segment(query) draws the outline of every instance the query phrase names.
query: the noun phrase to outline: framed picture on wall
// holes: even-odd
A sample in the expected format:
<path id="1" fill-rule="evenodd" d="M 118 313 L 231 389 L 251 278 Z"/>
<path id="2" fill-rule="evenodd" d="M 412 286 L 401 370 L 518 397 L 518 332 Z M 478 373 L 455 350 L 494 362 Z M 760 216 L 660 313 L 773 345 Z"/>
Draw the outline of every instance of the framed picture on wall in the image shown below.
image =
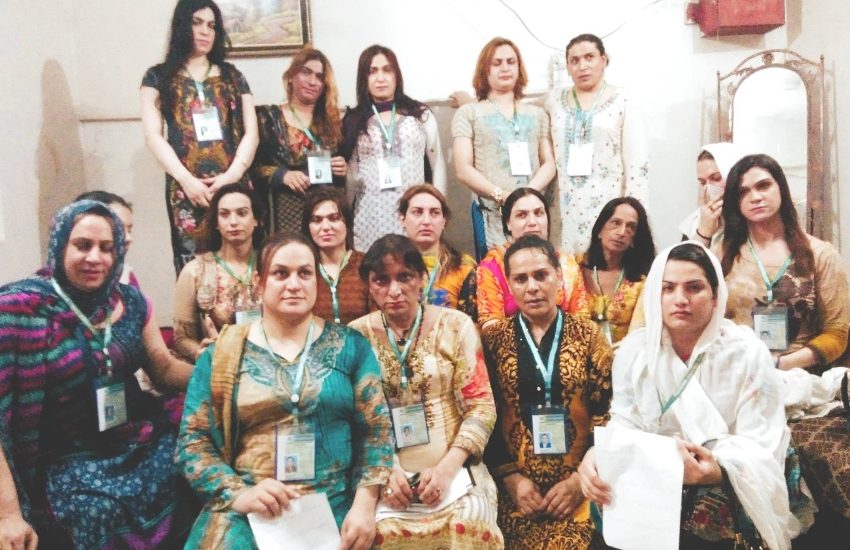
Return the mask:
<path id="1" fill-rule="evenodd" d="M 225 27 L 232 44 L 231 56 L 237 57 L 281 56 L 295 53 L 311 40 L 309 0 L 221 0 L 217 2 L 221 9 Z"/>

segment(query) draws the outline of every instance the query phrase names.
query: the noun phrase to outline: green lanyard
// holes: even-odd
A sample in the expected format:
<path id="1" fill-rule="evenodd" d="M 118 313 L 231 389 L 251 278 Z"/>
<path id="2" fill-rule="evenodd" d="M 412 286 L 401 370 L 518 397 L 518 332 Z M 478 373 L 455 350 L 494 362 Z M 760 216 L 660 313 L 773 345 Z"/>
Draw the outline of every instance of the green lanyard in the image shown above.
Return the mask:
<path id="1" fill-rule="evenodd" d="M 705 357 L 705 351 L 699 355 L 699 356 L 693 363 L 676 391 L 668 399 L 665 403 L 661 403 L 660 394 L 659 395 L 659 402 L 661 405 L 661 414 L 663 415 L 674 403 L 681 395 L 696 372 Z"/>
<path id="2" fill-rule="evenodd" d="M 575 85 L 572 89 L 572 93 L 576 106 L 576 121 L 573 136 L 573 143 L 577 144 L 581 142 L 581 136 L 586 128 L 588 123 L 592 123 L 592 118 L 607 87 L 607 83 L 604 82 L 591 109 L 587 111 L 583 110 L 577 96 Z"/>
<path id="3" fill-rule="evenodd" d="M 535 361 L 538 369 L 541 373 L 544 379 L 546 407 L 551 407 L 552 379 L 554 371 L 555 361 L 559 347 L 559 343 L 563 325 L 563 316 L 561 310 L 558 308 L 557 313 L 556 332 L 549 352 L 548 362 L 544 365 L 538 348 L 531 336 L 521 314 L 518 317 L 519 322 L 523 335 Z"/>
<path id="4" fill-rule="evenodd" d="M 785 273 L 793 260 L 793 253 L 788 257 L 772 280 L 767 273 L 765 267 L 756 252 L 750 239 L 748 238 L 749 249 L 755 261 L 766 288 L 767 296 L 767 302 L 770 303 L 774 301 L 773 288 Z"/>
<path id="5" fill-rule="evenodd" d="M 394 102 L 392 106 L 390 125 L 388 129 L 385 125 L 376 106 L 372 103 L 372 109 L 385 139 L 385 148 L 388 152 L 392 150 L 394 134 L 396 129 L 396 105 Z"/>
<path id="6" fill-rule="evenodd" d="M 328 285 L 331 292 L 334 320 L 336 323 L 340 323 L 340 316 L 338 296 L 338 292 L 337 287 L 343 271 L 347 265 L 352 252 L 349 249 L 346 253 L 339 267 L 338 275 L 336 279 L 331 278 L 321 263 L 319 265 L 319 272 L 323 279 Z"/>
<path id="7" fill-rule="evenodd" d="M 72 311 L 83 324 L 92 334 L 94 338 L 100 346 L 104 357 L 107 377 L 111 377 L 113 373 L 113 367 L 111 358 L 108 347 L 111 343 L 112 337 L 112 319 L 111 321 L 112 310 L 108 309 L 106 313 L 105 327 L 102 334 L 94 328 L 89 318 L 85 316 L 73 301 L 64 291 L 55 279 L 51 277 L 50 281 L 54 289 L 63 301 L 69 306 Z"/>
<path id="8" fill-rule="evenodd" d="M 317 137 L 313 133 L 304 123 L 299 116 L 290 103 L 288 106 L 289 110 L 297 122 L 301 131 L 306 135 L 311 142 L 319 148 L 321 148 L 321 144 Z"/>
<path id="9" fill-rule="evenodd" d="M 593 271 L 595 281 L 599 290 L 602 301 L 603 301 L 604 307 L 600 309 L 597 309 L 597 321 L 601 322 L 607 319 L 607 312 L 609 305 L 609 301 L 602 288 L 598 275 L 597 267 L 594 264 Z M 611 295 L 612 298 L 618 292 L 624 277 L 624 269 L 621 268 L 614 288 Z"/>
<path id="10" fill-rule="evenodd" d="M 242 285 L 250 288 L 254 265 L 255 264 L 256 252 L 253 251 L 250 259 L 247 272 L 244 280 L 235 274 L 226 262 L 214 251 L 213 256 L 217 264 L 221 266 L 229 275 Z"/>
<path id="11" fill-rule="evenodd" d="M 382 312 L 382 319 L 391 348 L 395 355 L 401 367 L 401 387 L 406 388 L 408 384 L 408 380 L 413 376 L 411 370 L 407 365 L 407 357 L 414 342 L 418 337 L 419 332 L 424 310 L 424 306 L 420 306 L 413 325 L 411 329 L 409 337 L 401 350 L 399 349 L 394 336 L 386 318 Z"/>
<path id="12" fill-rule="evenodd" d="M 208 61 L 208 66 L 202 81 L 196 81 L 189 72 L 187 67 L 186 71 L 192 79 L 197 92 L 198 98 L 201 104 L 206 103 L 206 99 L 205 94 L 203 87 L 203 83 L 209 75 L 212 67 L 212 63 Z"/>
<path id="13" fill-rule="evenodd" d="M 425 290 L 425 296 L 428 303 L 432 303 L 431 294 L 436 282 L 438 274 L 440 270 L 440 264 L 439 259 L 437 259 L 433 269 L 429 275 L 429 280 L 427 286 Z"/>
<path id="14" fill-rule="evenodd" d="M 312 338 L 315 322 L 311 316 L 311 319 L 304 346 L 302 350 L 298 365 L 290 399 L 293 404 L 297 405 L 300 400 L 300 393 L 302 389 L 303 378 L 306 368 L 306 364 L 313 342 Z M 260 326 L 265 339 L 267 348 L 270 355 L 275 362 L 280 362 L 273 351 L 262 321 L 260 321 Z"/>

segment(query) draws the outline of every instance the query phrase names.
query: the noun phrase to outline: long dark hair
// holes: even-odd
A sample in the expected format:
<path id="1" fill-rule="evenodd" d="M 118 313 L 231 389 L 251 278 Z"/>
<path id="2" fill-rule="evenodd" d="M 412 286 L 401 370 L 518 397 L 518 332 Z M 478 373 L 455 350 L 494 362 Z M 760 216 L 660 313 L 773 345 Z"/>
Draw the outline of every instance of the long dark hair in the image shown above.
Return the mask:
<path id="1" fill-rule="evenodd" d="M 595 266 L 600 269 L 607 269 L 601 241 L 598 237 L 603 228 L 613 215 L 617 207 L 624 204 L 632 207 L 638 213 L 638 220 L 632 246 L 624 254 L 622 261 L 625 278 L 635 283 L 648 273 L 656 255 L 656 251 L 646 211 L 640 201 L 632 197 L 621 197 L 610 200 L 602 209 L 595 222 L 591 232 L 591 241 L 585 255 L 585 267 L 591 267 Z"/>
<path id="2" fill-rule="evenodd" d="M 338 104 L 338 93 L 332 66 L 324 53 L 308 44 L 293 57 L 289 66 L 282 77 L 288 101 L 292 101 L 292 78 L 303 69 L 308 62 L 316 60 L 323 65 L 323 92 L 317 99 L 313 113 L 312 123 L 323 146 L 334 151 L 341 140 L 341 127 Z"/>
<path id="3" fill-rule="evenodd" d="M 173 78 L 183 67 L 193 52 L 193 36 L 192 29 L 194 13 L 205 8 L 209 8 L 213 11 L 215 19 L 215 35 L 212 48 L 208 56 L 209 63 L 219 65 L 223 78 L 227 70 L 223 64 L 227 52 L 230 47 L 230 41 L 224 27 L 221 10 L 213 0 L 179 0 L 174 10 L 171 25 L 169 44 L 159 81 L 160 105 L 162 112 L 170 112 L 173 107 L 173 99 L 170 88 Z"/>
<path id="4" fill-rule="evenodd" d="M 387 255 L 392 256 L 406 267 L 415 271 L 418 275 L 423 276 L 428 272 L 421 254 L 414 244 L 408 237 L 396 234 L 387 234 L 375 241 L 366 253 L 359 267 L 359 274 L 362 281 L 369 282 L 369 273 L 384 273 L 386 269 L 384 260 Z"/>
<path id="5" fill-rule="evenodd" d="M 503 233 L 507 237 L 516 238 L 510 234 L 508 226 L 513 207 L 518 200 L 526 196 L 533 196 L 539 199 L 543 205 L 547 221 L 547 239 L 550 232 L 549 228 L 551 221 L 549 206 L 543 194 L 536 190 L 530 187 L 519 187 L 510 193 L 505 200 L 501 208 Z"/>
<path id="6" fill-rule="evenodd" d="M 353 221 L 353 214 L 352 209 L 344 193 L 341 189 L 330 186 L 320 186 L 317 190 L 308 193 L 302 210 L 301 227 L 302 234 L 312 240 L 309 226 L 316 208 L 321 202 L 329 201 L 335 204 L 344 222 L 346 229 L 346 234 L 345 245 L 347 250 L 353 250 L 353 240 L 354 236 Z M 319 247 L 314 242 L 314 246 Z"/>
<path id="7" fill-rule="evenodd" d="M 341 155 L 348 159 L 353 152 L 359 135 L 366 131 L 369 119 L 373 114 L 371 108 L 373 101 L 368 89 L 368 80 L 371 63 L 375 56 L 383 54 L 387 59 L 394 71 L 396 83 L 394 97 L 397 113 L 406 116 L 411 116 L 420 120 L 424 120 L 424 115 L 429 109 L 425 104 L 411 98 L 404 93 L 404 84 L 403 77 L 396 54 L 390 49 L 384 46 L 376 44 L 365 49 L 360 55 L 358 62 L 356 90 L 357 98 L 357 104 L 353 109 L 349 109 L 343 120 L 343 145 L 341 149 Z"/>
<path id="8" fill-rule="evenodd" d="M 222 245 L 222 237 L 218 225 L 218 206 L 223 197 L 232 193 L 243 194 L 249 198 L 253 215 L 257 223 L 252 235 L 252 246 L 255 250 L 259 249 L 265 236 L 262 224 L 264 212 L 263 205 L 255 193 L 243 183 L 227 184 L 218 189 L 211 199 L 209 208 L 206 212 L 198 232 L 198 252 L 205 252 L 218 251 Z"/>
<path id="9" fill-rule="evenodd" d="M 733 165 L 727 177 L 723 200 L 723 210 L 724 232 L 721 263 L 724 276 L 730 272 L 743 244 L 747 241 L 749 234 L 748 222 L 741 212 L 740 205 L 741 199 L 740 194 L 741 182 L 744 175 L 753 168 L 760 168 L 766 170 L 776 182 L 779 188 L 781 198 L 779 215 L 784 227 L 784 238 L 797 266 L 802 274 L 811 274 L 814 269 L 814 259 L 807 235 L 800 226 L 797 213 L 793 203 L 785 174 L 777 161 L 768 155 L 763 154 L 747 155 Z"/>

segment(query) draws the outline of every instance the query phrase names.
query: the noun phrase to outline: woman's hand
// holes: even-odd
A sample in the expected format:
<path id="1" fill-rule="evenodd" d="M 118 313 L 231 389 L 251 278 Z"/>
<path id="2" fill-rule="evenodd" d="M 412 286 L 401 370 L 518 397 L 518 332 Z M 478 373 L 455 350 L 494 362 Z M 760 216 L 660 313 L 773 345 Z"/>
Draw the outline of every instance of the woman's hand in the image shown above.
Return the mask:
<path id="1" fill-rule="evenodd" d="M 595 454 L 595 450 L 592 448 L 587 451 L 582 462 L 577 471 L 579 475 L 581 489 L 584 496 L 593 502 L 600 505 L 606 505 L 611 503 L 611 487 L 600 478 L 596 467 Z"/>
<path id="2" fill-rule="evenodd" d="M 205 183 L 205 180 L 200 179 L 193 176 L 190 176 L 178 182 L 186 196 L 194 206 L 201 208 L 207 208 L 212 195 L 209 190 L 209 184 Z"/>
<path id="3" fill-rule="evenodd" d="M 557 483 L 551 487 L 544 497 L 541 506 L 546 514 L 552 518 L 558 520 L 562 520 L 568 517 L 581 503 L 584 499 L 580 484 L 579 475 L 574 471 L 568 478 Z"/>
<path id="4" fill-rule="evenodd" d="M 530 517 L 538 515 L 544 511 L 543 502 L 543 498 L 538 487 L 532 480 L 521 474 L 517 473 L 505 477 L 503 482 L 517 509 L 525 516 Z"/>
<path id="5" fill-rule="evenodd" d="M 467 92 L 463 90 L 458 90 L 449 95 L 449 103 L 452 108 L 458 108 L 466 104 L 475 102 L 475 98 L 473 97 Z"/>
<path id="6" fill-rule="evenodd" d="M 381 493 L 380 499 L 387 505 L 392 508 L 398 510 L 404 510 L 409 506 L 414 495 L 413 489 L 409 485 L 406 475 L 400 468 L 396 467 L 392 472 L 385 488 Z"/>
<path id="7" fill-rule="evenodd" d="M 370 494 L 361 492 L 371 489 L 367 487 L 358 490 L 351 508 L 345 518 L 340 530 L 341 541 L 339 550 L 367 550 L 372 547 L 375 537 L 375 510 L 376 498 Z"/>
<path id="8" fill-rule="evenodd" d="M 290 501 L 301 497 L 299 492 L 277 480 L 267 477 L 254 486 L 241 491 L 230 507 L 233 511 L 241 514 L 256 513 L 268 519 L 280 515 L 282 511 L 289 510 Z"/>
<path id="9" fill-rule="evenodd" d="M 297 170 L 290 170 L 283 176 L 283 184 L 295 192 L 301 194 L 305 194 L 308 189 L 309 189 L 310 183 L 308 176 L 302 172 Z"/>
<path id="10" fill-rule="evenodd" d="M 201 180 L 204 184 L 208 186 L 209 194 L 210 198 L 222 187 L 236 182 L 240 180 L 234 177 L 230 174 L 230 170 L 211 177 L 203 178 Z"/>
<path id="11" fill-rule="evenodd" d="M 348 169 L 348 165 L 343 156 L 336 156 L 331 158 L 331 170 L 333 175 L 343 177 L 347 175 Z"/>
<path id="12" fill-rule="evenodd" d="M 219 335 L 219 331 L 216 327 L 214 322 L 208 313 L 205 313 L 202 317 L 202 328 L 205 336 L 205 340 L 209 340 L 213 343 L 217 339 Z"/>
<path id="13" fill-rule="evenodd" d="M 723 195 L 722 195 L 713 200 L 709 198 L 707 188 L 703 192 L 705 193 L 704 202 L 700 208 L 699 215 L 699 220 L 697 230 L 700 235 L 710 238 L 719 230 L 722 218 Z"/>
<path id="14" fill-rule="evenodd" d="M 686 485 L 719 485 L 722 480 L 722 476 L 719 464 L 714 457 L 710 450 L 702 446 L 692 443 L 679 440 L 679 450 L 682 455 L 684 464 L 684 478 L 683 483 Z"/>
<path id="15" fill-rule="evenodd" d="M 435 506 L 441 502 L 443 498 L 448 492 L 448 488 L 460 469 L 449 464 L 443 459 L 439 464 L 433 467 L 423 470 L 420 475 L 420 481 L 418 490 L 420 501 L 427 506 Z"/>
<path id="16" fill-rule="evenodd" d="M 26 522 L 20 514 L 11 514 L 9 515 L 0 517 L 0 550 L 36 550 L 38 542 L 38 537 L 31 525 Z"/>

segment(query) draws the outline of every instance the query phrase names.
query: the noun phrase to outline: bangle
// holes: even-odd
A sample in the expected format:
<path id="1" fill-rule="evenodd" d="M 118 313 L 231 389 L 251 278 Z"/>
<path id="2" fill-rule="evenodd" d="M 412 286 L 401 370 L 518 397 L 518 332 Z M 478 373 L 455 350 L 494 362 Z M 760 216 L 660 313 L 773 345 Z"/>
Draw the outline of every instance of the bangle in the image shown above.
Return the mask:
<path id="1" fill-rule="evenodd" d="M 502 188 L 496 186 L 491 193 L 491 197 L 495 202 L 501 206 L 504 200 L 504 192 Z"/>
<path id="2" fill-rule="evenodd" d="M 710 243 L 711 241 L 711 237 L 701 234 L 697 228 L 695 231 L 696 235 Z"/>
<path id="3" fill-rule="evenodd" d="M 775 363 L 775 369 L 778 370 L 780 369 L 780 363 L 781 355 L 777 355 Z"/>

